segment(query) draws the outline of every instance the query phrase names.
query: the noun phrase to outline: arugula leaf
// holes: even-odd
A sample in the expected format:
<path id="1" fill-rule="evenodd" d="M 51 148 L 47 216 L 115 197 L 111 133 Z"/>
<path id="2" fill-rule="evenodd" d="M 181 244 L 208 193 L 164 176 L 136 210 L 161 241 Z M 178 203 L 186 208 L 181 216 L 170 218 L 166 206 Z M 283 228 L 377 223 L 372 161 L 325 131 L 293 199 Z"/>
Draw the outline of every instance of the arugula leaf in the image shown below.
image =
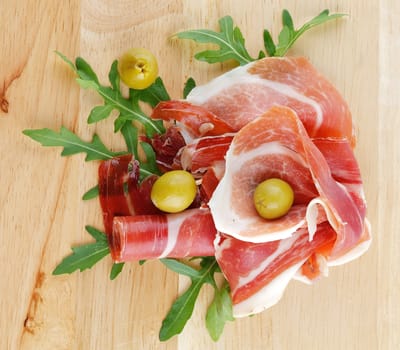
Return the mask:
<path id="1" fill-rule="evenodd" d="M 99 189 L 98 185 L 97 185 L 93 187 L 83 194 L 85 195 L 82 196 L 82 200 L 89 200 L 95 198 L 99 195 Z"/>
<path id="2" fill-rule="evenodd" d="M 176 299 L 165 319 L 163 320 L 159 335 L 160 341 L 165 341 L 169 339 L 173 336 L 180 333 L 193 313 L 194 306 L 202 286 L 207 283 L 215 286 L 214 274 L 218 269 L 218 265 L 214 257 L 208 257 L 201 260 L 201 268 L 197 274 L 179 265 L 179 264 L 164 261 L 162 262 L 172 269 L 183 272 L 190 277 L 192 282 L 189 288 L 180 296 Z"/>
<path id="3" fill-rule="evenodd" d="M 137 147 L 138 147 L 138 130 L 130 121 L 126 121 L 120 129 L 128 149 L 129 153 L 133 154 L 135 158 L 135 159 L 139 159 Z"/>
<path id="4" fill-rule="evenodd" d="M 265 29 L 263 33 L 264 45 L 266 51 L 269 56 L 275 56 L 276 48 L 275 44 L 274 44 L 273 40 L 269 31 Z"/>
<path id="5" fill-rule="evenodd" d="M 201 43 L 215 44 L 219 46 L 219 50 L 207 50 L 199 52 L 194 55 L 196 59 L 210 63 L 223 62 L 227 60 L 232 59 L 236 61 L 241 65 L 248 63 L 255 60 L 250 55 L 245 47 L 245 41 L 239 28 L 233 26 L 233 21 L 231 16 L 225 16 L 219 20 L 220 32 L 216 32 L 208 29 L 192 30 L 180 32 L 176 34 L 176 37 L 183 39 L 190 39 L 196 42 Z"/>
<path id="6" fill-rule="evenodd" d="M 87 120 L 88 124 L 95 123 L 100 121 L 108 117 L 114 108 L 112 105 L 108 104 L 100 106 L 98 106 L 94 107 L 91 111 L 89 115 Z"/>
<path id="7" fill-rule="evenodd" d="M 196 85 L 196 84 L 195 80 L 191 77 L 189 77 L 186 82 L 184 86 L 183 94 L 183 98 L 186 99 L 186 98 L 190 92 Z"/>
<path id="8" fill-rule="evenodd" d="M 118 91 L 120 88 L 120 78 L 118 70 L 118 61 L 116 60 L 114 60 L 111 66 L 108 76 L 110 83 L 112 87 L 115 91 Z"/>
<path id="9" fill-rule="evenodd" d="M 112 110 L 117 110 L 119 114 L 115 122 L 114 127 L 115 132 L 119 131 L 126 120 L 135 120 L 141 123 L 145 127 L 146 135 L 151 138 L 155 134 L 160 134 L 165 132 L 162 121 L 150 119 L 141 109 L 138 103 L 133 103 L 128 99 L 124 98 L 120 90 L 120 81 L 117 68 L 117 60 L 112 63 L 109 74 L 109 79 L 112 86 L 104 86 L 100 84 L 97 76 L 89 64 L 83 58 L 79 57 L 75 60 L 75 65 L 63 55 L 57 52 L 57 53 L 74 71 L 78 76 L 77 81 L 82 88 L 95 90 L 104 100 L 104 106 L 98 106 L 93 109 L 89 116 L 88 122 L 93 123 L 104 119 L 109 116 Z M 153 102 L 158 98 L 169 98 L 169 97 L 160 78 L 152 86 L 137 93 L 140 100 L 149 101 Z"/>
<path id="10" fill-rule="evenodd" d="M 114 263 L 111 270 L 110 275 L 110 280 L 114 280 L 121 272 L 124 266 L 124 265 L 123 261 L 122 263 Z"/>
<path id="11" fill-rule="evenodd" d="M 304 24 L 302 27 L 297 30 L 294 27 L 292 18 L 290 14 L 287 10 L 283 10 L 282 15 L 282 21 L 283 27 L 279 35 L 277 44 L 273 56 L 284 56 L 287 52 L 293 45 L 298 38 L 305 32 L 310 29 L 325 22 L 345 16 L 347 14 L 335 14 L 329 15 L 329 10 L 327 9 L 320 13 L 320 14 Z M 268 53 L 270 51 L 267 49 Z"/>
<path id="12" fill-rule="evenodd" d="M 145 142 L 140 142 L 140 145 L 145 154 L 147 160 L 143 161 L 139 161 L 140 165 L 140 169 L 141 179 L 143 179 L 143 176 L 147 176 L 152 174 L 161 175 L 159 168 L 157 166 L 156 159 L 156 155 L 152 147 L 149 143 Z"/>
<path id="13" fill-rule="evenodd" d="M 191 278 L 197 278 L 201 277 L 199 271 L 175 259 L 164 258 L 159 260 L 167 267 L 173 271 L 179 274 L 182 274 Z"/>
<path id="14" fill-rule="evenodd" d="M 205 29 L 184 31 L 176 34 L 176 37 L 182 39 L 190 39 L 196 42 L 201 43 L 215 44 L 219 46 L 219 50 L 207 50 L 199 52 L 195 55 L 196 59 L 210 63 L 223 62 L 227 60 L 232 59 L 243 65 L 255 60 L 248 52 L 245 46 L 245 41 L 239 28 L 233 26 L 233 19 L 229 16 L 225 16 L 219 20 L 220 32 Z M 287 10 L 283 10 L 282 15 L 282 21 L 283 27 L 278 36 L 278 43 L 275 44 L 269 31 L 266 28 L 263 33 L 264 45 L 266 52 L 269 56 L 284 56 L 302 34 L 313 27 L 331 20 L 345 16 L 345 14 L 335 14 L 329 15 L 329 10 L 323 10 L 320 14 L 304 24 L 298 31 L 294 27 L 293 20 L 290 14 Z M 257 60 L 265 57 L 264 51 L 260 51 Z"/>
<path id="15" fill-rule="evenodd" d="M 53 275 L 68 274 L 73 272 L 79 269 L 81 272 L 87 269 L 89 269 L 95 264 L 110 253 L 109 249 L 108 242 L 106 235 L 102 232 L 90 226 L 86 226 L 87 232 L 96 240 L 95 242 L 80 246 L 71 248 L 73 252 L 72 254 L 63 259 L 61 263 L 57 266 L 53 272 Z"/>
<path id="16" fill-rule="evenodd" d="M 91 142 L 86 142 L 82 140 L 76 135 L 65 127 L 61 127 L 59 134 L 57 132 L 47 128 L 41 129 L 37 129 L 23 130 L 23 134 L 42 144 L 44 146 L 59 146 L 64 148 L 61 154 L 63 156 L 67 156 L 79 153 L 86 153 L 85 161 L 110 159 L 114 157 L 126 153 L 124 152 L 113 152 L 107 149 L 98 136 L 95 133 Z"/>
<path id="17" fill-rule="evenodd" d="M 206 326 L 209 333 L 211 337 L 214 341 L 217 341 L 223 332 L 224 326 L 227 321 L 233 321 L 234 319 L 232 311 L 232 302 L 231 298 L 229 294 L 229 285 L 225 282 L 221 288 L 222 289 L 215 288 L 215 293 L 213 301 L 209 307 L 206 316 Z"/>
<path id="18" fill-rule="evenodd" d="M 159 76 L 152 85 L 147 88 L 142 90 L 138 90 L 130 89 L 130 99 L 134 101 L 138 101 L 139 100 L 144 102 L 148 104 L 153 108 L 161 101 L 167 101 L 171 99 L 167 91 L 163 82 Z"/>

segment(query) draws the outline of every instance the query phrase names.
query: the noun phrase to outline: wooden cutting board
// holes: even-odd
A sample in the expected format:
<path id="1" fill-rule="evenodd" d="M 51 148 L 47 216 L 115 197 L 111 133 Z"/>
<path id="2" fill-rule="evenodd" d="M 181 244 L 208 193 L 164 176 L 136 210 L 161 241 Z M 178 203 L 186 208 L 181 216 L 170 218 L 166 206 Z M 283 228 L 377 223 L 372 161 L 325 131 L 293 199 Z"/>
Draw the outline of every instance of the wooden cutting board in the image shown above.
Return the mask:
<path id="1" fill-rule="evenodd" d="M 0 225 L 2 278 L 0 292 L 0 349 L 180 349 L 395 349 L 400 347 L 400 303 L 399 206 L 400 144 L 398 140 L 400 99 L 399 38 L 400 4 L 395 0 L 368 1 L 287 1 L 279 0 L 219 1 L 147 0 L 102 1 L 96 0 L 44 1 L 2 0 L 0 4 L 0 98 L 1 102 L 0 121 Z M 70 254 L 70 246 L 89 241 L 84 229 L 87 224 L 102 228 L 101 215 L 97 201 L 82 202 L 81 195 L 96 183 L 97 164 L 85 163 L 82 155 L 66 158 L 60 157 L 60 149 L 42 147 L 22 135 L 22 129 L 66 126 L 87 139 L 95 131 L 113 148 L 123 144 L 111 131 L 111 124 L 106 122 L 88 126 L 85 121 L 91 108 L 101 102 L 93 92 L 80 90 L 67 66 L 53 53 L 56 49 L 71 58 L 82 56 L 90 62 L 102 81 L 106 81 L 110 63 L 129 47 L 146 46 L 159 58 L 160 73 L 172 97 L 179 97 L 184 81 L 191 75 L 201 84 L 231 67 L 218 64 L 210 65 L 192 60 L 196 46 L 189 42 L 178 42 L 168 38 L 176 31 L 193 28 L 217 28 L 218 18 L 230 14 L 242 30 L 248 47 L 254 56 L 262 46 L 262 30 L 269 27 L 275 36 L 280 27 L 280 14 L 283 8 L 289 9 L 297 26 L 328 7 L 331 11 L 348 13 L 348 17 L 314 29 L 298 41 L 290 55 L 306 55 L 323 74 L 333 82 L 346 98 L 353 113 L 358 141 L 356 152 L 362 171 L 374 241 L 366 255 L 347 265 L 331 269 L 328 277 L 311 286 L 292 281 L 279 304 L 257 316 L 237 320 L 227 325 L 219 343 L 211 342 L 204 325 L 205 310 L 211 299 L 211 289 L 204 288 L 192 317 L 182 334 L 165 343 L 158 342 L 158 331 L 169 307 L 186 282 L 157 262 L 149 262 L 142 266 L 129 264 L 115 282 L 108 279 L 111 261 L 106 259 L 91 270 L 70 275 L 52 276 L 51 272 L 64 256 Z"/>

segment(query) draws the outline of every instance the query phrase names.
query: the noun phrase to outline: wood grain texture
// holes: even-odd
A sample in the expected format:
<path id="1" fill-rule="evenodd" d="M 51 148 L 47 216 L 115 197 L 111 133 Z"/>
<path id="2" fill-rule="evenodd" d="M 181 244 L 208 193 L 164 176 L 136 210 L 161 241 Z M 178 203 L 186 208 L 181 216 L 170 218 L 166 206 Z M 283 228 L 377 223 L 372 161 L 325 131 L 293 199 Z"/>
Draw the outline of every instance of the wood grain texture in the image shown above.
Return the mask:
<path id="1" fill-rule="evenodd" d="M 396 0 L 364 1 L 281 0 L 219 1 L 149 0 L 145 2 L 135 0 L 107 1 L 94 0 L 46 1 L 3 0 L 0 4 L 0 43 L 2 48 L 0 70 L 0 180 L 0 261 L 3 273 L 0 291 L 0 349 L 117 349 L 177 349 L 395 349 L 400 347 L 400 240 L 397 230 L 399 221 L 400 193 L 398 178 L 400 174 L 399 113 L 400 70 L 397 62 L 400 54 L 399 30 L 400 6 Z M 51 272 L 63 256 L 69 254 L 70 246 L 89 240 L 83 229 L 87 223 L 101 228 L 101 216 L 97 201 L 81 202 L 81 195 L 96 182 L 96 164 L 85 164 L 82 155 L 61 159 L 59 149 L 43 148 L 22 135 L 22 129 L 48 127 L 56 130 L 63 124 L 88 139 L 95 130 L 111 147 L 119 148 L 123 141 L 111 133 L 111 124 L 105 121 L 93 127 L 86 124 L 86 118 L 92 106 L 101 102 L 92 92 L 80 90 L 67 66 L 53 54 L 56 49 L 73 58 L 80 55 L 90 62 L 102 81 L 106 81 L 110 63 L 130 46 L 145 46 L 159 57 L 160 73 L 173 97 L 179 97 L 186 77 L 193 76 L 199 84 L 230 68 L 229 64 L 208 65 L 194 60 L 195 44 L 168 39 L 176 31 L 193 28 L 216 28 L 219 17 L 230 14 L 242 30 L 251 53 L 255 55 L 262 46 L 262 29 L 268 27 L 276 35 L 280 25 L 280 13 L 283 8 L 288 8 L 298 25 L 327 7 L 334 12 L 348 12 L 348 17 L 315 29 L 299 40 L 290 54 L 307 56 L 323 74 L 335 84 L 349 103 L 355 121 L 358 144 L 356 151 L 362 171 L 374 241 L 368 253 L 350 264 L 332 269 L 329 276 L 312 286 L 291 282 L 280 303 L 264 313 L 228 324 L 219 342 L 213 343 L 205 330 L 204 317 L 211 295 L 211 289 L 203 289 L 193 316 L 182 334 L 165 343 L 158 342 L 158 329 L 173 300 L 186 283 L 157 262 L 127 265 L 119 279 L 111 282 L 108 277 L 111 261 L 105 260 L 91 270 L 69 276 L 52 276 Z"/>

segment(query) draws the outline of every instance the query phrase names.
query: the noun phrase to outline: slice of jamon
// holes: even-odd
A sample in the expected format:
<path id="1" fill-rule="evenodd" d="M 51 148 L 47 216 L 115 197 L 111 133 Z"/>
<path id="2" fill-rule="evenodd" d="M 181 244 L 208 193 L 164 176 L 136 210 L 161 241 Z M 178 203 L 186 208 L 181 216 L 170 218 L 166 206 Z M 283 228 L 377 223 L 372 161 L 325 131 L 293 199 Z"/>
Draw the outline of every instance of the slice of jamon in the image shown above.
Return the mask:
<path id="1" fill-rule="evenodd" d="M 241 317 L 260 312 L 278 302 L 290 281 L 305 262 L 314 254 L 322 254 L 329 252 L 336 238 L 336 233 L 326 221 L 325 223 L 319 225 L 312 241 L 309 241 L 307 229 L 300 229 L 289 238 L 277 241 L 264 243 L 254 243 L 241 241 L 229 236 L 221 235 L 216 242 L 216 259 L 230 285 L 233 304 L 233 313 L 235 317 Z"/>
<path id="2" fill-rule="evenodd" d="M 267 57 L 229 71 L 206 84 L 194 88 L 187 97 L 187 101 L 203 107 L 216 115 L 237 131 L 275 105 L 284 105 L 295 110 L 305 127 L 310 137 L 344 137 L 353 142 L 353 129 L 350 111 L 346 103 L 335 87 L 313 67 L 305 57 Z"/>
<path id="3" fill-rule="evenodd" d="M 160 135 L 158 134 L 154 135 L 151 140 L 151 144 L 155 152 L 156 156 L 156 160 L 158 165 L 162 172 L 168 171 L 174 169 L 174 161 L 180 149 L 186 145 L 186 143 L 178 128 L 174 126 L 169 126 L 165 133 Z"/>
<path id="4" fill-rule="evenodd" d="M 106 234 L 112 233 L 113 218 L 116 216 L 125 216 L 139 214 L 155 214 L 160 212 L 152 203 L 150 197 L 150 193 L 152 185 L 156 179 L 156 176 L 150 176 L 144 179 L 139 186 L 139 165 L 132 155 L 125 155 L 102 162 L 99 167 L 98 175 L 99 198 L 103 214 L 103 218 Z"/>
<path id="5" fill-rule="evenodd" d="M 253 242 L 264 242 L 287 238 L 300 228 L 307 227 L 311 241 L 318 225 L 327 219 L 337 234 L 335 245 L 331 253 L 333 258 L 343 255 L 356 246 L 364 232 L 365 212 L 357 206 L 364 198 L 355 201 L 345 186 L 336 181 L 332 176 L 329 166 L 323 155 L 313 143 L 307 134 L 302 123 L 294 111 L 288 108 L 277 106 L 244 127 L 236 134 L 227 153 L 225 173 L 212 196 L 209 205 L 218 231 L 231 235 L 241 240 Z M 260 217 L 255 210 L 252 197 L 255 188 L 260 182 L 273 177 L 280 178 L 289 183 L 294 191 L 294 205 L 284 217 L 274 220 L 266 220 Z M 362 179 L 356 178 L 353 182 L 358 183 Z"/>
<path id="6" fill-rule="evenodd" d="M 98 170 L 98 177 L 99 197 L 103 215 L 103 219 L 106 233 L 109 234 L 112 232 L 112 223 L 114 216 L 121 215 L 133 215 L 134 211 L 127 194 L 124 190 L 124 185 L 127 181 L 128 175 L 128 169 L 129 165 L 135 166 L 134 158 L 130 155 L 126 155 L 108 160 L 101 163 Z"/>
<path id="7" fill-rule="evenodd" d="M 231 132 L 233 131 L 232 127 L 223 120 L 215 115 L 210 111 L 202 107 L 191 104 L 186 101 L 173 100 L 171 101 L 162 101 L 156 106 L 152 113 L 152 119 L 160 119 L 172 122 L 179 122 L 184 128 L 189 135 L 188 139 L 198 138 L 204 136 L 213 136 Z"/>
<path id="8" fill-rule="evenodd" d="M 200 190 L 200 194 L 203 202 L 208 203 L 211 198 L 223 175 L 225 168 L 224 162 L 219 162 L 209 167 L 201 179 Z"/>
<path id="9" fill-rule="evenodd" d="M 224 161 L 226 153 L 233 139 L 233 135 L 226 134 L 219 136 L 212 136 L 199 138 L 182 148 L 178 156 L 182 169 L 191 171 L 192 173 L 203 172 L 211 166 Z"/>
<path id="10" fill-rule="evenodd" d="M 114 218 L 112 234 L 109 240 L 112 258 L 117 262 L 122 262 L 146 259 L 156 259 L 168 257 L 173 258 L 179 258 L 201 256 L 214 256 L 215 251 L 213 243 L 217 234 L 212 217 L 208 209 L 202 209 L 198 208 L 189 210 L 176 214 L 121 216 Z"/>

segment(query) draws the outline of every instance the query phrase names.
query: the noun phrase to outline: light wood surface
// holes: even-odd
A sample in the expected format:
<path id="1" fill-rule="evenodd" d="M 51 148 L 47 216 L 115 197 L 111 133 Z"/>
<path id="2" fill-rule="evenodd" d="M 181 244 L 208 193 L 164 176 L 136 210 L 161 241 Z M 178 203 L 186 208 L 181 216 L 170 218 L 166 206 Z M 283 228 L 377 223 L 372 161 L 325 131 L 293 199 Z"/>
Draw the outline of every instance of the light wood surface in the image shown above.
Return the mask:
<path id="1" fill-rule="evenodd" d="M 400 185 L 400 144 L 398 133 L 400 126 L 400 67 L 398 60 L 400 53 L 400 6 L 398 0 L 354 1 L 277 1 L 191 0 L 104 1 L 94 0 L 46 1 L 0 0 L 0 95 L 2 110 L 0 114 L 0 261 L 2 268 L 0 295 L 0 349 L 80 349 L 84 350 L 127 349 L 400 349 L 400 240 L 399 229 Z M 280 25 L 280 13 L 283 8 L 289 9 L 298 25 L 328 7 L 333 12 L 349 13 L 348 17 L 315 29 L 300 39 L 290 54 L 308 56 L 318 69 L 334 83 L 349 102 L 355 120 L 358 142 L 356 151 L 362 171 L 374 241 L 370 250 L 358 260 L 347 265 L 331 269 L 329 277 L 310 287 L 293 281 L 279 304 L 259 315 L 229 323 L 218 344 L 211 341 L 204 327 L 204 314 L 211 295 L 210 289 L 204 289 L 193 316 L 182 334 L 165 343 L 158 342 L 158 329 L 172 302 L 185 283 L 157 262 L 149 262 L 140 267 L 136 264 L 129 264 L 118 279 L 111 282 L 108 277 L 111 261 L 106 259 L 91 270 L 67 276 L 52 277 L 51 272 L 62 257 L 70 253 L 70 246 L 88 241 L 84 226 L 89 224 L 102 228 L 101 215 L 97 201 L 83 202 L 80 196 L 96 182 L 97 164 L 85 163 L 82 155 L 61 159 L 59 149 L 42 147 L 22 135 L 22 129 L 48 127 L 56 130 L 64 124 L 87 139 L 96 130 L 110 146 L 117 147 L 122 141 L 113 135 L 108 121 L 89 128 L 86 123 L 87 112 L 100 100 L 92 92 L 79 90 L 69 69 L 53 52 L 58 49 L 70 58 L 80 55 L 91 63 L 104 82 L 111 62 L 128 47 L 145 46 L 159 57 L 160 73 L 173 97 L 179 97 L 184 80 L 192 75 L 198 83 L 205 82 L 229 67 L 196 62 L 192 59 L 195 46 L 188 42 L 177 42 L 167 39 L 176 31 L 192 28 L 216 28 L 218 18 L 230 14 L 243 31 L 248 46 L 254 55 L 262 46 L 262 30 L 269 27 L 275 35 Z"/>

